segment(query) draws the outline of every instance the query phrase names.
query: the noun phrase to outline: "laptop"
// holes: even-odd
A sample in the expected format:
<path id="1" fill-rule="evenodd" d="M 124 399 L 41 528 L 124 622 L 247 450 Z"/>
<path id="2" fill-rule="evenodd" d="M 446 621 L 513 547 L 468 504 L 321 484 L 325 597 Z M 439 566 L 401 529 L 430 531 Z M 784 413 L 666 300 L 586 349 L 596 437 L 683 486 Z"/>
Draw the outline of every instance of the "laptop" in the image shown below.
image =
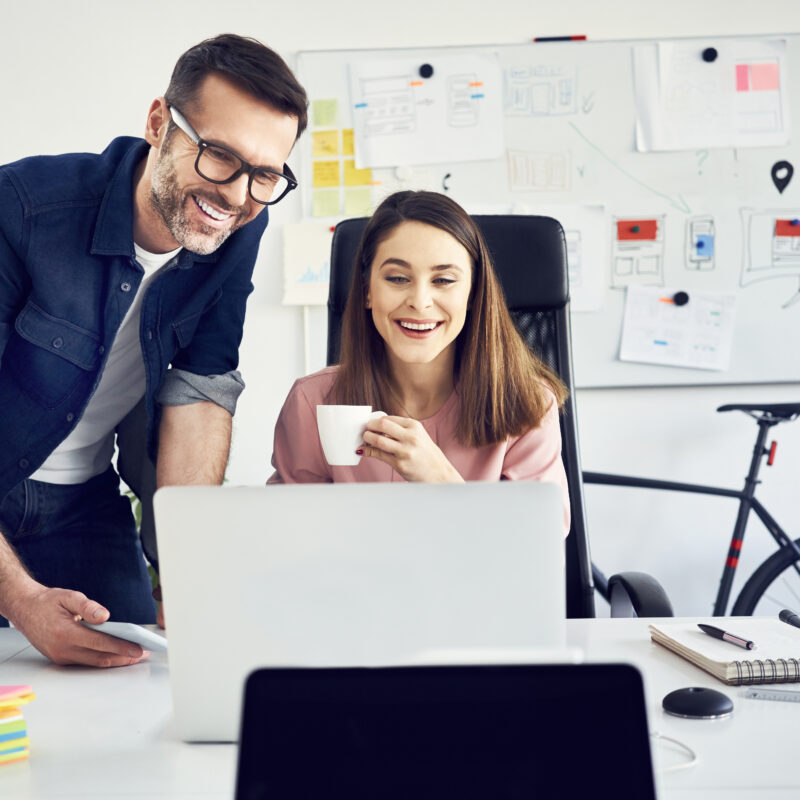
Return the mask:
<path id="1" fill-rule="evenodd" d="M 262 487 L 169 487 L 157 491 L 154 503 L 174 711 L 178 737 L 187 741 L 235 741 L 239 735 L 242 689 L 249 672 L 265 666 L 345 667 L 397 665 L 441 660 L 443 651 L 467 654 L 493 652 L 499 660 L 516 660 L 565 646 L 565 583 L 562 496 L 556 484 L 528 482 L 475 483 L 453 485 L 400 483 L 273 485 Z"/>
<path id="2" fill-rule="evenodd" d="M 647 800 L 656 799 L 642 677 L 635 667 L 625 664 L 539 664 L 535 665 L 407 667 L 367 669 L 260 669 L 250 676 L 246 685 L 235 800 L 346 798 L 350 800 L 419 800 L 513 798 L 554 798 L 614 797 Z"/>

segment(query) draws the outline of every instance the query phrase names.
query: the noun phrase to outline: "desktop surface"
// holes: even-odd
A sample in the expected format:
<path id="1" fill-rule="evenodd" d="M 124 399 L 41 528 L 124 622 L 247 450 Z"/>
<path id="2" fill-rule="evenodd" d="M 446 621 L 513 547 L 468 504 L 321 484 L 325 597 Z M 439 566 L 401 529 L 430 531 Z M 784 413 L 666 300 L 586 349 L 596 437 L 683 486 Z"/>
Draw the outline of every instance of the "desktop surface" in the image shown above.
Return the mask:
<path id="1" fill-rule="evenodd" d="M 104 671 L 87 668 L 60 668 L 48 662 L 15 629 L 0 630 L 0 684 L 31 684 L 38 697 L 24 709 L 31 742 L 30 760 L 0 767 L 0 796 L 22 800 L 72 800 L 92 797 L 114 800 L 232 800 L 234 793 L 238 747 L 230 744 L 197 745 L 180 742 L 174 726 L 166 654 L 154 654 L 140 665 Z M 686 764 L 687 754 L 663 741 L 651 742 L 661 800 L 795 800 L 800 794 L 800 774 L 794 756 L 799 704 L 746 699 L 744 687 L 727 687 L 672 653 L 650 641 L 646 619 L 599 619 L 566 621 L 568 646 L 583 648 L 588 661 L 628 661 L 638 666 L 643 674 L 650 729 L 685 743 L 699 755 L 699 762 L 687 769 L 664 773 L 663 769 Z M 667 716 L 660 707 L 664 694 L 684 686 L 706 686 L 728 693 L 735 705 L 729 719 L 710 721 L 690 720 Z M 720 624 L 711 617 L 692 620 Z"/>

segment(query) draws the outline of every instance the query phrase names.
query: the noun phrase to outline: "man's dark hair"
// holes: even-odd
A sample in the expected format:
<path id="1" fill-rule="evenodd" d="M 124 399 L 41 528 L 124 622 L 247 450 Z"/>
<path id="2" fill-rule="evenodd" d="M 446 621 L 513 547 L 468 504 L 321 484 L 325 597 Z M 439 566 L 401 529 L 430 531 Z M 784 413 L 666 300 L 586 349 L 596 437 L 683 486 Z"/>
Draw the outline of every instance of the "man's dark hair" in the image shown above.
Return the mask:
<path id="1" fill-rule="evenodd" d="M 307 111 L 308 101 L 305 91 L 282 58 L 275 52 L 255 39 L 234 34 L 222 34 L 198 43 L 180 56 L 173 71 L 165 96 L 167 103 L 183 110 L 193 102 L 205 78 L 211 73 L 217 73 L 275 109 L 297 119 L 298 123 L 297 138 L 307 126 Z"/>

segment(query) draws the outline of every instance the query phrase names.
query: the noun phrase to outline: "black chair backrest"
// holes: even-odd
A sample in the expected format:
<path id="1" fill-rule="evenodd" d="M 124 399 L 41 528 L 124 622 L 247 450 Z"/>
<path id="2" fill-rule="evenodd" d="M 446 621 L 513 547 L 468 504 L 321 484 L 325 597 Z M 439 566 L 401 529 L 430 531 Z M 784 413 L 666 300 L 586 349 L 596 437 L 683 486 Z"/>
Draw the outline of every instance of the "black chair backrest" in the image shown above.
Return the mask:
<path id="1" fill-rule="evenodd" d="M 586 530 L 581 469 L 573 388 L 566 247 L 563 229 L 557 221 L 549 217 L 508 215 L 488 216 L 477 215 L 473 218 L 481 230 L 490 252 L 514 322 L 529 347 L 558 374 L 570 393 L 561 418 L 562 456 L 569 484 L 572 522 L 566 546 L 567 576 L 567 617 L 594 617 L 594 592 L 590 554 Z M 350 287 L 354 258 L 367 218 L 344 220 L 336 226 L 332 247 L 328 309 L 328 336 L 327 361 L 329 365 L 338 363 L 342 320 Z"/>

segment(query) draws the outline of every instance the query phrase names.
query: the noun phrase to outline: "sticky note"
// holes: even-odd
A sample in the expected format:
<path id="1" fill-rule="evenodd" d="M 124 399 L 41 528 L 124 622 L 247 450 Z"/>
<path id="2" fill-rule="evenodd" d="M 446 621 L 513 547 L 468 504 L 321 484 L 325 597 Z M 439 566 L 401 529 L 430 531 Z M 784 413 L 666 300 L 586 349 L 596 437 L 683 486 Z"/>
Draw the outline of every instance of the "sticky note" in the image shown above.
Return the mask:
<path id="1" fill-rule="evenodd" d="M 342 129 L 342 149 L 341 154 L 344 156 L 354 156 L 354 129 Z"/>
<path id="2" fill-rule="evenodd" d="M 710 258 L 714 256 L 714 236 L 706 234 L 701 234 L 697 236 L 695 248 L 698 255 Z"/>
<path id="3" fill-rule="evenodd" d="M 790 219 L 777 219 L 775 223 L 775 235 L 779 236 L 800 237 L 800 224 L 793 224 L 794 220 Z"/>
<path id="4" fill-rule="evenodd" d="M 32 691 L 32 687 L 29 685 L 4 685 L 0 687 L 0 700 L 4 700 L 13 697 L 17 697 L 28 694 Z"/>
<path id="5" fill-rule="evenodd" d="M 779 66 L 777 62 L 768 62 L 750 64 L 750 87 L 752 91 L 774 91 L 780 88 Z"/>
<path id="6" fill-rule="evenodd" d="M 341 184 L 339 160 L 321 160 L 312 162 L 312 172 L 313 170 L 312 185 L 315 188 L 326 188 L 337 187 Z"/>
<path id="7" fill-rule="evenodd" d="M 368 187 L 359 187 L 357 188 L 346 188 L 344 195 L 344 214 L 349 217 L 370 216 L 372 213 L 372 190 Z"/>
<path id="8" fill-rule="evenodd" d="M 359 169 L 355 168 L 355 159 L 344 160 L 344 186 L 363 186 L 372 184 L 372 170 L 369 168 Z"/>
<path id="9" fill-rule="evenodd" d="M 339 133 L 336 129 L 329 131 L 316 131 L 312 132 L 312 158 L 327 158 L 339 155 Z"/>
<path id="10" fill-rule="evenodd" d="M 740 92 L 749 91 L 749 69 L 747 64 L 736 64 L 736 90 Z"/>
<path id="11" fill-rule="evenodd" d="M 312 101 L 312 119 L 314 127 L 335 127 L 337 123 L 338 111 L 338 100 L 335 98 L 321 99 Z"/>
<path id="12" fill-rule="evenodd" d="M 648 220 L 617 220 L 617 240 L 656 240 L 657 236 L 658 224 L 656 219 Z"/>
<path id="13" fill-rule="evenodd" d="M 10 752 L 0 753 L 0 764 L 10 763 L 16 761 L 24 760 L 29 758 L 29 750 L 27 746 Z"/>
<path id="14" fill-rule="evenodd" d="M 312 194 L 312 216 L 317 217 L 327 217 L 338 216 L 340 213 L 340 194 L 338 189 L 336 190 L 314 190 Z"/>

